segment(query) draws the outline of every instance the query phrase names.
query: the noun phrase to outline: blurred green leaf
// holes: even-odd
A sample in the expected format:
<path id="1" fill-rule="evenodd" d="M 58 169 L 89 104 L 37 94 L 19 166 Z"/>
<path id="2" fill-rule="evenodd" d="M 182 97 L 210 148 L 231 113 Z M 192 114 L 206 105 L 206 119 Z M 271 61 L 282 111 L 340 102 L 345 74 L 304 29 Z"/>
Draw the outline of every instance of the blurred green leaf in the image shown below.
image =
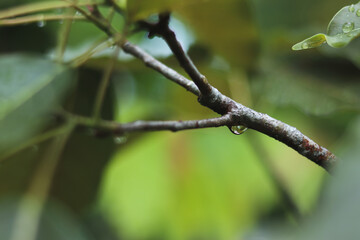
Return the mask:
<path id="1" fill-rule="evenodd" d="M 320 240 L 339 239 L 357 239 L 360 234 L 360 230 L 358 226 L 360 211 L 358 207 L 360 199 L 360 163 L 357 158 L 360 154 L 360 119 L 358 118 L 349 126 L 348 131 L 344 134 L 344 138 L 338 143 L 339 147 L 338 150 L 343 153 L 340 154 L 343 161 L 339 163 L 328 182 L 326 187 L 316 209 L 311 215 L 306 218 L 302 219 L 301 228 L 290 229 L 280 225 L 271 228 L 261 239 L 286 240 L 291 239 L 295 240 L 312 239 Z M 262 231 L 255 234 L 259 238 L 248 238 L 254 240 L 259 239 Z"/>
<path id="2" fill-rule="evenodd" d="M 360 1 L 359 3 L 350 5 L 343 8 L 336 14 L 330 22 L 327 30 L 327 34 L 317 34 L 303 41 L 296 44 L 291 48 L 294 50 L 300 50 L 318 47 L 319 46 L 326 42 L 330 46 L 336 48 L 343 47 L 349 44 L 349 43 L 360 35 Z"/>
<path id="3" fill-rule="evenodd" d="M 126 8 L 127 2 L 127 0 L 115 0 L 114 2 L 121 8 Z"/>
<path id="4" fill-rule="evenodd" d="M 70 239 L 75 240 L 86 240 L 93 239 L 89 233 L 84 228 L 81 224 L 68 209 L 58 203 L 50 201 L 45 207 L 41 218 L 36 239 L 39 240 L 66 240 Z M 21 200 L 18 198 L 4 198 L 0 200 L 0 233 L 1 239 L 13 239 L 10 237 L 13 231 L 23 231 L 28 228 L 20 229 L 14 229 L 14 221 L 19 215 L 19 207 Z M 31 213 L 31 208 L 28 212 L 24 212 L 21 214 L 27 214 L 30 219 L 33 215 Z M 33 205 L 37 205 L 35 201 Z M 25 237 L 26 233 L 24 233 Z"/>
<path id="5" fill-rule="evenodd" d="M 250 1 L 242 0 L 209 0 L 205 1 L 191 1 L 187 4 L 178 7 L 175 12 L 180 14 L 180 19 L 184 19 L 184 22 L 191 28 L 201 44 L 208 47 L 215 55 L 219 55 L 225 59 L 232 66 L 238 68 L 247 69 L 253 67 L 257 57 L 258 37 L 258 33 L 255 27 L 255 23 L 251 14 L 251 8 Z"/>
<path id="6" fill-rule="evenodd" d="M 150 15 L 172 10 L 174 5 L 182 1 L 174 0 L 154 0 L 150 1 L 146 0 L 127 0 L 127 14 L 130 20 L 133 21 L 144 19 L 150 16 Z"/>
<path id="7" fill-rule="evenodd" d="M 252 82 L 253 93 L 278 107 L 290 106 L 294 106 L 304 112 L 315 115 L 325 115 L 340 111 L 360 111 L 360 97 L 358 93 L 360 85 L 357 81 L 357 69 L 350 69 L 350 72 L 344 71 L 341 73 L 339 69 L 328 67 L 336 64 L 339 66 L 343 63 L 337 61 L 333 62 L 323 60 L 310 56 L 303 59 L 297 58 L 296 62 L 290 58 L 286 58 L 281 61 L 275 61 L 271 58 L 263 58 L 262 73 L 258 78 Z M 338 78 L 346 78 L 348 82 L 339 82 Z"/>
<path id="8" fill-rule="evenodd" d="M 175 135 L 169 134 L 150 134 L 115 155 L 104 176 L 100 198 L 100 204 L 110 221 L 118 230 L 119 234 L 127 239 L 191 239 L 195 237 L 202 239 L 231 239 L 245 229 L 238 226 L 248 226 L 252 224 L 256 217 L 270 210 L 276 200 L 274 190 L 269 182 L 251 147 L 244 137 L 234 136 L 227 128 L 205 132 L 181 133 Z"/>
<path id="9" fill-rule="evenodd" d="M 52 185 L 51 197 L 64 204 L 77 214 L 83 214 L 93 206 L 97 194 L 100 181 L 105 167 L 112 156 L 115 149 L 114 139 L 110 136 L 98 135 L 95 129 L 84 128 L 76 131 L 69 137 L 67 145 L 63 152 L 54 177 Z M 74 113 L 85 116 L 91 116 L 94 107 L 95 97 L 98 90 L 102 74 L 103 72 L 80 68 L 78 72 L 78 79 L 76 87 L 64 108 Z M 113 119 L 113 98 L 109 91 L 104 98 L 104 102 L 101 115 L 105 119 Z M 109 89 L 113 89 L 110 84 Z"/>
<path id="10" fill-rule="evenodd" d="M 36 133 L 47 120 L 46 114 L 50 112 L 62 99 L 72 83 L 74 83 L 74 72 L 66 67 L 52 62 L 41 57 L 26 55 L 1 55 L 0 60 L 0 132 L 2 132 L 0 139 L 0 151 L 1 151 Z"/>

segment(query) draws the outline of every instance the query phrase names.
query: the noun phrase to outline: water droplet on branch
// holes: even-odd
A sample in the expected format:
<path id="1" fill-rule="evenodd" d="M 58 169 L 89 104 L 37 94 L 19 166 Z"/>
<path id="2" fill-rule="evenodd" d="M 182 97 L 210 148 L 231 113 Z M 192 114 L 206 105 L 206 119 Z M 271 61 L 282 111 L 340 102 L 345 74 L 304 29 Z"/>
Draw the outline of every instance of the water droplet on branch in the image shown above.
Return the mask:
<path id="1" fill-rule="evenodd" d="M 248 128 L 246 126 L 240 125 L 236 125 L 238 126 L 233 126 L 229 127 L 230 131 L 234 134 L 236 135 L 240 135 L 244 133 Z"/>

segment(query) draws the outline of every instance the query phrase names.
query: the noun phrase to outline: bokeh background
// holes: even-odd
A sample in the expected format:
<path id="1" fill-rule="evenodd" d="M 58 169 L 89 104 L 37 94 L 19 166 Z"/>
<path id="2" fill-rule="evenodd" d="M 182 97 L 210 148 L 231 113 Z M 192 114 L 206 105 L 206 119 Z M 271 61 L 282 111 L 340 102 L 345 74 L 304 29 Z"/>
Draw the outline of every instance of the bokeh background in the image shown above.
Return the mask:
<path id="1" fill-rule="evenodd" d="M 283 144 L 250 129 L 238 137 L 225 128 L 208 129 L 179 132 L 139 133 L 116 138 L 96 138 L 87 130 L 75 131 L 67 144 L 54 178 L 49 199 L 41 220 L 39 239 L 98 239 L 105 240 L 128 239 L 215 239 L 338 239 L 336 233 L 344 239 L 356 239 L 360 217 L 357 204 L 360 199 L 359 182 L 360 104 L 359 89 L 360 41 L 355 41 L 343 49 L 332 49 L 326 46 L 317 49 L 297 52 L 291 50 L 292 45 L 318 32 L 324 32 L 333 15 L 344 6 L 355 2 L 332 0 L 239 0 L 151 1 L 127 0 L 129 14 L 136 20 L 158 11 L 170 8 L 174 11 L 171 25 L 184 47 L 200 70 L 220 91 L 245 105 L 292 125 L 342 158 L 344 162 L 332 178 L 322 169 Z M 104 118 L 124 122 L 139 120 L 183 120 L 208 118 L 218 116 L 198 104 L 194 96 L 126 54 L 121 53 L 112 76 L 103 114 Z M 44 143 L 21 152 L 3 162 L 0 169 L 0 236 L 8 236 L 17 202 L 28 187 L 39 159 L 48 144 Z M 50 22 L 0 28 L 0 54 L 23 52 L 41 54 L 51 57 L 54 53 L 61 23 Z M 91 114 L 95 94 L 103 71 L 109 62 L 113 49 L 109 48 L 90 59 L 79 70 L 78 83 L 72 94 L 75 112 L 85 115 Z M 76 21 L 72 25 L 65 59 L 71 59 L 80 54 L 105 35 L 90 23 Z M 147 39 L 146 33 L 141 32 L 129 37 L 131 41 L 141 46 L 154 56 L 178 71 L 184 73 L 161 38 Z M 1 0 L 0 10 L 34 1 L 17 0 Z M 120 30 L 125 21 L 120 15 L 114 20 Z"/>

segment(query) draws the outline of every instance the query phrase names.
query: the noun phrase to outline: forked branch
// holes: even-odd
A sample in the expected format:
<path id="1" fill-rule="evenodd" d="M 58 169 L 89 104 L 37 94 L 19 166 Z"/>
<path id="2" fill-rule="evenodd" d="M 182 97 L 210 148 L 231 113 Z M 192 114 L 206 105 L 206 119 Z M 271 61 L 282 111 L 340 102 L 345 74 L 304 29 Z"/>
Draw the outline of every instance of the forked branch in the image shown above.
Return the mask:
<path id="1" fill-rule="evenodd" d="M 120 124 L 111 122 L 101 125 L 102 123 L 98 122 L 99 127 L 106 128 L 115 132 L 121 130 L 120 132 L 139 130 L 170 130 L 175 131 L 187 129 L 192 129 L 204 127 L 233 126 L 242 125 L 265 134 L 285 144 L 325 169 L 330 170 L 338 160 L 337 157 L 328 150 L 315 142 L 295 128 L 265 114 L 256 111 L 236 102 L 223 94 L 215 88 L 209 84 L 205 77 L 201 74 L 181 46 L 174 33 L 169 27 L 169 20 L 170 14 L 160 14 L 158 23 L 140 22 L 140 27 L 144 28 L 148 31 L 150 36 L 158 36 L 164 39 L 181 65 L 191 78 L 191 81 L 175 71 L 157 60 L 145 52 L 137 46 L 125 41 L 119 44 L 126 53 L 130 54 L 144 62 L 145 65 L 153 69 L 172 81 L 178 84 L 199 97 L 198 101 L 204 106 L 221 115 L 219 119 L 181 122 L 177 121 L 163 122 L 138 122 L 126 124 Z M 85 15 L 90 21 L 95 21 L 96 25 L 111 37 L 115 36 L 117 33 L 95 17 L 90 17 Z"/>

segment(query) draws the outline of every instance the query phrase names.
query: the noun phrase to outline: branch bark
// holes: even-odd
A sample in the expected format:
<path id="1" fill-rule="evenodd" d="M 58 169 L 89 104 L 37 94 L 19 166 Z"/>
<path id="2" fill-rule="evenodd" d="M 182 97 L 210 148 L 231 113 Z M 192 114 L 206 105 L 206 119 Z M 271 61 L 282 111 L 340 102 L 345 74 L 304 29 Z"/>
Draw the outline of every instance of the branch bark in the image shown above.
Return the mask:
<path id="1" fill-rule="evenodd" d="M 187 130 L 218 127 L 227 126 L 231 126 L 232 122 L 231 116 L 227 114 L 216 118 L 204 119 L 200 120 L 178 121 L 144 121 L 140 120 L 132 122 L 126 123 L 120 123 L 112 121 L 100 120 L 93 121 L 94 119 L 77 115 L 76 115 L 63 111 L 59 114 L 67 119 L 71 119 L 79 125 L 89 127 L 93 127 L 106 132 L 112 133 L 116 135 L 122 135 L 129 132 L 156 131 L 170 131 L 174 132 L 178 131 Z"/>
<path id="2" fill-rule="evenodd" d="M 111 123 L 100 126 L 116 131 L 120 130 L 125 131 L 168 130 L 175 131 L 205 127 L 232 126 L 243 125 L 249 128 L 263 133 L 283 143 L 297 151 L 299 153 L 328 171 L 332 168 L 338 160 L 337 157 L 328 150 L 315 142 L 295 128 L 269 116 L 266 114 L 260 113 L 237 102 L 226 96 L 209 84 L 205 77 L 199 72 L 177 40 L 174 32 L 168 27 L 169 19 L 169 14 L 160 15 L 158 23 L 151 23 L 141 22 L 139 26 L 145 28 L 149 31 L 150 37 L 155 35 L 161 37 L 166 41 L 181 65 L 189 75 L 193 81 L 186 78 L 157 60 L 145 52 L 140 48 L 128 42 L 119 43 L 125 52 L 143 61 L 145 65 L 153 69 L 172 81 L 178 84 L 199 97 L 198 100 L 202 105 L 214 111 L 222 116 L 220 121 L 208 120 L 204 120 L 181 122 L 177 121 L 163 122 L 136 122 L 129 125 L 123 124 L 120 125 Z M 117 34 L 114 30 L 109 28 L 100 21 L 85 15 L 89 20 L 94 21 L 102 29 L 106 28 L 105 32 L 111 37 Z"/>
<path id="3" fill-rule="evenodd" d="M 122 49 L 127 53 L 141 60 L 148 67 L 160 73 L 167 78 L 172 81 L 183 87 L 197 96 L 200 96 L 200 92 L 197 86 L 193 82 L 182 76 L 182 75 L 170 68 L 158 61 L 139 47 L 130 43 L 131 42 L 126 42 L 122 45 Z"/>
<path id="4" fill-rule="evenodd" d="M 144 22 L 139 23 L 141 27 L 145 28 L 149 31 L 150 37 L 154 35 L 162 37 L 167 43 L 182 66 L 199 88 L 201 93 L 199 96 L 199 102 L 203 105 L 222 115 L 225 114 L 230 114 L 233 120 L 232 125 L 243 125 L 249 128 L 263 133 L 283 143 L 292 148 L 315 163 L 327 170 L 331 169 L 337 160 L 336 156 L 326 149 L 315 142 L 295 128 L 269 116 L 255 111 L 238 103 L 224 95 L 205 81 L 203 84 L 210 88 L 205 91 L 201 90 L 198 81 L 202 79 L 206 79 L 194 66 L 187 54 L 183 50 L 180 44 L 177 40 L 174 32 L 169 27 L 168 14 L 164 16 L 160 16 L 158 23 L 152 24 Z M 147 61 L 146 65 L 150 67 L 155 65 L 159 65 L 159 62 L 153 60 L 152 62 Z M 126 49 L 128 53 L 132 54 L 131 49 Z M 169 74 L 158 71 L 165 76 Z M 165 70 L 165 68 L 158 67 L 157 69 L 161 69 Z"/>
<path id="5" fill-rule="evenodd" d="M 205 76 L 201 74 L 195 65 L 187 54 L 183 49 L 180 43 L 177 39 L 175 33 L 169 28 L 170 14 L 168 13 L 164 13 L 159 15 L 159 21 L 156 23 L 150 23 L 143 21 L 138 22 L 140 28 L 145 28 L 149 33 L 149 37 L 151 38 L 154 36 L 159 36 L 164 39 L 182 67 L 194 82 L 199 89 L 202 95 L 207 95 L 211 90 L 211 86 L 208 82 Z"/>

